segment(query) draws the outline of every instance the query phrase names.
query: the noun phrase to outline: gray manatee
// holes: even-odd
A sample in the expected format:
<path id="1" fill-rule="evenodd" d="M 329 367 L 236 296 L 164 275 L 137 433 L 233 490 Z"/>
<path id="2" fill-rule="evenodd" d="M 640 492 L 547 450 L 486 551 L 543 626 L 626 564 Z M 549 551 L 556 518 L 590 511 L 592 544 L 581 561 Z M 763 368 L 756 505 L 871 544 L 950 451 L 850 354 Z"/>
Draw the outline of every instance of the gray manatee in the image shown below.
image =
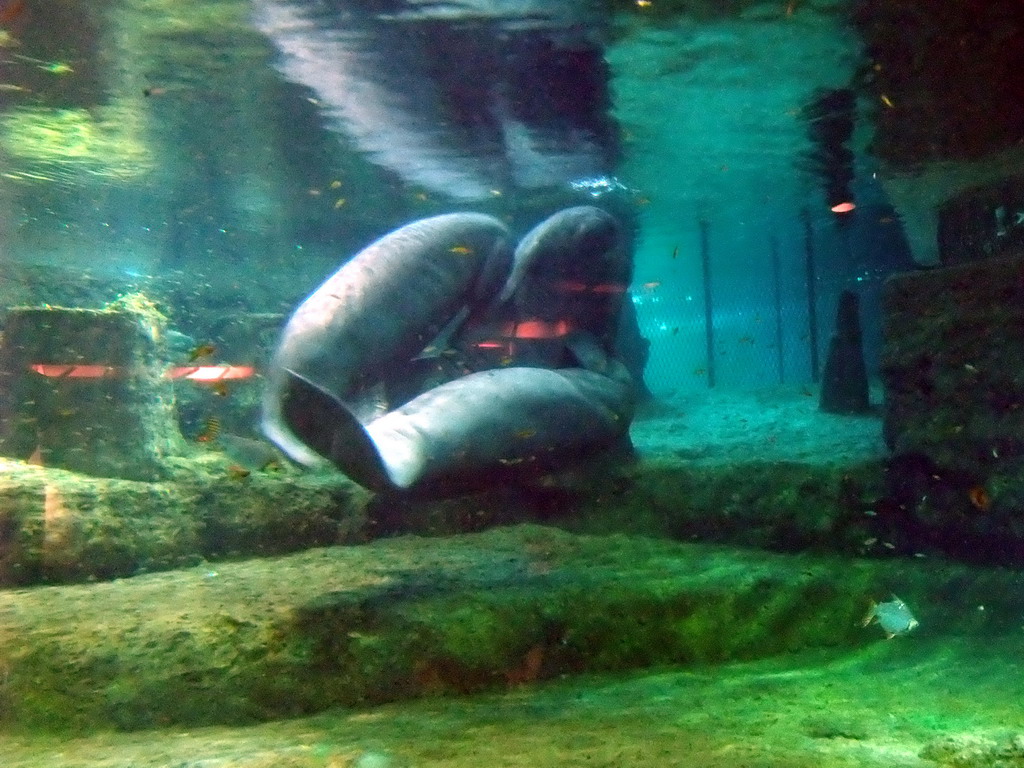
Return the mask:
<path id="1" fill-rule="evenodd" d="M 479 305 L 452 340 L 475 370 L 509 364 L 557 368 L 575 365 L 566 355 L 566 342 L 581 333 L 596 339 L 606 351 L 612 351 L 623 303 L 632 275 L 632 256 L 627 237 L 617 219 L 603 209 L 593 206 L 575 206 L 558 211 L 538 224 L 525 235 L 514 252 L 512 272 L 495 302 Z"/>
<path id="2" fill-rule="evenodd" d="M 508 479 L 521 479 L 575 463 L 626 438 L 633 411 L 633 384 L 622 365 L 611 361 L 611 376 L 580 368 L 557 369 L 516 367 L 477 372 L 435 387 L 397 409 L 363 426 L 338 398 L 299 374 L 290 371 L 281 406 L 284 420 L 308 441 L 308 445 L 361 485 L 377 491 L 408 491 L 428 495 L 450 495 L 479 489 Z"/>
<path id="3" fill-rule="evenodd" d="M 340 402 L 351 403 L 365 388 L 424 349 L 442 327 L 466 305 L 487 300 L 496 294 L 506 279 L 512 261 L 508 229 L 498 219 L 478 213 L 453 213 L 420 220 L 395 230 L 361 251 L 311 294 L 294 312 L 284 329 L 268 371 L 263 403 L 263 432 L 295 461 L 312 467 L 325 461 L 291 430 L 282 417 L 282 399 L 295 374 Z"/>
<path id="4" fill-rule="evenodd" d="M 626 253 L 625 236 L 619 223 L 611 214 L 595 206 L 574 206 L 557 212 L 540 223 L 525 235 L 515 250 L 513 269 L 499 297 L 500 301 L 514 300 L 519 304 L 538 301 L 532 292 L 523 296 L 523 287 L 541 276 L 541 284 L 547 284 L 547 290 L 557 290 L 559 281 L 571 280 L 603 285 L 614 280 L 621 288 L 614 294 L 621 297 L 628 286 L 632 275 L 632 261 Z"/>

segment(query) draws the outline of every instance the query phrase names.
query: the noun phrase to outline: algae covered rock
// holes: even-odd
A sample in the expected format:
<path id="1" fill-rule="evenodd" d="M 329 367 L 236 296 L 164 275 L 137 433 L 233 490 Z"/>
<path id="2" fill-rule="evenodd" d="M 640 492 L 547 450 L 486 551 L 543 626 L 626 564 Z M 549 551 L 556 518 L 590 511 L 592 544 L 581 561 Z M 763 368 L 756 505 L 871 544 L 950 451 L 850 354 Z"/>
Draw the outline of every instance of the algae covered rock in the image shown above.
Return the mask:
<path id="1" fill-rule="evenodd" d="M 920 753 L 920 757 L 951 768 L 1024 768 L 1024 732 L 997 739 L 975 734 L 966 733 L 942 737 L 927 744 Z"/>

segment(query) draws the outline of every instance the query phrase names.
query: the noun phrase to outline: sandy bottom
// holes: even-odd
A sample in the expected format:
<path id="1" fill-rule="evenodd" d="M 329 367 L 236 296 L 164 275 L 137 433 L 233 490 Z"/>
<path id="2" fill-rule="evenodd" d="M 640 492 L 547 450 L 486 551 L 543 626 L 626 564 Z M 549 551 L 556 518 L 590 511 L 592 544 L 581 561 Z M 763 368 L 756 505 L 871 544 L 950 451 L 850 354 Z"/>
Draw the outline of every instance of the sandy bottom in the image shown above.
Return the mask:
<path id="1" fill-rule="evenodd" d="M 776 387 L 756 391 L 712 390 L 698 393 L 667 395 L 641 411 L 631 430 L 631 436 L 641 458 L 656 458 L 702 464 L 741 463 L 753 460 L 810 463 L 852 463 L 885 456 L 887 452 L 882 437 L 881 408 L 877 406 L 864 415 L 839 415 L 823 413 L 818 409 L 819 390 L 811 387 Z M 882 396 L 879 388 L 872 389 L 872 403 L 881 403 Z"/>

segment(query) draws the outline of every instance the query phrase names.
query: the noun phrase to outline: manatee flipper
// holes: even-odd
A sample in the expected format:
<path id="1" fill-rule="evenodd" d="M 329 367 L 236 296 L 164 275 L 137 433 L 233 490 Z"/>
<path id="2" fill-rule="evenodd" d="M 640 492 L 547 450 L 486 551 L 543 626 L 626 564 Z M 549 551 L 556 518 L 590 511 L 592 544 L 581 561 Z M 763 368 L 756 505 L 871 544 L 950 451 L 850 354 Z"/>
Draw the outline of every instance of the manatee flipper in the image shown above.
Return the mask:
<path id="1" fill-rule="evenodd" d="M 300 435 L 304 445 L 316 452 L 321 461 L 330 458 L 337 467 L 351 470 L 350 477 L 366 487 L 379 488 L 387 487 L 389 480 L 377 449 L 354 413 L 333 395 L 294 371 L 285 370 L 286 380 L 280 400 L 281 415 L 291 434 Z"/>

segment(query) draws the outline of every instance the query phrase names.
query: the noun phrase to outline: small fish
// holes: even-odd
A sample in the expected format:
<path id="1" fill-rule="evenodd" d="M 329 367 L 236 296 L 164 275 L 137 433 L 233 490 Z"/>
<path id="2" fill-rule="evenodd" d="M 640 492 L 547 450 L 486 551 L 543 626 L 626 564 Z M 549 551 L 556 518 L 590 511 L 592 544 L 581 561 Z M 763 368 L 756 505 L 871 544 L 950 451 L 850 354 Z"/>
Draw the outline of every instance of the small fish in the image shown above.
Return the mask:
<path id="1" fill-rule="evenodd" d="M 338 198 L 335 202 L 333 206 L 335 210 L 339 209 L 345 205 L 348 199 L 344 198 Z"/>
<path id="2" fill-rule="evenodd" d="M 229 389 L 227 383 L 222 379 L 211 382 L 210 387 L 214 394 L 220 397 L 226 397 L 229 393 Z"/>
<path id="3" fill-rule="evenodd" d="M 706 373 L 706 369 L 702 367 L 699 367 L 693 370 L 694 375 L 701 376 L 705 374 Z"/>
<path id="4" fill-rule="evenodd" d="M 238 465 L 232 464 L 227 469 L 228 478 L 235 480 L 241 480 L 251 476 L 251 470 Z"/>
<path id="5" fill-rule="evenodd" d="M 22 92 L 27 93 L 31 92 L 30 89 L 22 86 L 11 83 L 0 83 L 0 92 Z"/>
<path id="6" fill-rule="evenodd" d="M 59 75 L 70 74 L 74 72 L 74 70 L 70 65 L 65 62 L 52 62 L 40 66 L 41 69 L 50 73 Z"/>
<path id="7" fill-rule="evenodd" d="M 216 353 L 216 348 L 213 344 L 207 343 L 194 348 L 189 352 L 188 362 L 193 362 L 202 358 L 212 357 Z"/>
<path id="8" fill-rule="evenodd" d="M 676 244 L 673 248 L 671 256 L 672 259 L 676 259 L 678 255 L 679 246 Z"/>
<path id="9" fill-rule="evenodd" d="M 283 466 L 283 458 L 280 452 L 270 443 L 264 440 L 227 433 L 222 433 L 219 438 L 218 444 L 233 465 L 251 471 L 281 470 Z"/>
<path id="10" fill-rule="evenodd" d="M 980 485 L 977 485 L 969 489 L 968 494 L 969 500 L 974 507 L 980 511 L 988 511 L 991 506 L 991 498 L 986 488 Z"/>
<path id="11" fill-rule="evenodd" d="M 339 180 L 334 180 L 330 183 L 329 187 L 332 189 L 337 189 L 341 187 L 343 183 Z"/>
<path id="12" fill-rule="evenodd" d="M 881 94 L 880 97 L 881 102 L 888 108 L 894 108 L 895 105 L 891 98 L 885 94 Z"/>
<path id="13" fill-rule="evenodd" d="M 527 428 L 517 431 L 515 434 L 516 437 L 520 439 L 527 439 L 534 436 L 537 432 L 536 429 Z"/>
<path id="14" fill-rule="evenodd" d="M 21 54 L 12 54 L 15 59 L 35 65 L 39 69 L 58 75 L 70 74 L 74 72 L 73 67 L 66 62 L 54 61 L 48 61 Z"/>
<path id="15" fill-rule="evenodd" d="M 747 344 L 754 345 L 754 338 L 750 335 L 741 337 L 738 341 L 741 344 Z"/>
<path id="16" fill-rule="evenodd" d="M 891 601 L 880 603 L 872 602 L 868 613 L 861 625 L 866 626 L 873 622 L 877 622 L 885 633 L 888 639 L 908 633 L 919 626 L 919 622 L 913 615 L 905 602 L 893 594 Z"/>
<path id="17" fill-rule="evenodd" d="M 462 245 L 458 245 L 451 248 L 450 252 L 454 254 L 464 255 L 468 255 L 473 253 L 472 249 L 466 246 Z"/>
<path id="18" fill-rule="evenodd" d="M 645 291 L 650 292 L 656 290 L 661 285 L 661 281 L 650 281 L 643 284 L 642 287 Z"/>
<path id="19" fill-rule="evenodd" d="M 205 443 L 215 441 L 221 430 L 221 423 L 219 418 L 212 416 L 207 419 L 202 430 L 196 435 L 195 442 Z"/>

